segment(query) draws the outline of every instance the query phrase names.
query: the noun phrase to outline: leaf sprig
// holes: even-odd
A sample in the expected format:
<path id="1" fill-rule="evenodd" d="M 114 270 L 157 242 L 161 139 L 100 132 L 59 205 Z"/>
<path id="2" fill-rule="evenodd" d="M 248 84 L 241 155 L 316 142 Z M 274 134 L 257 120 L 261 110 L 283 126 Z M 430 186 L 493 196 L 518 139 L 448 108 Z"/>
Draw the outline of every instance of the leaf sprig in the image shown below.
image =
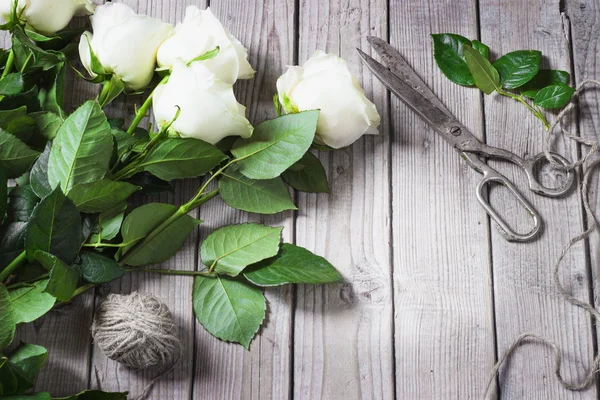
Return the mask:
<path id="1" fill-rule="evenodd" d="M 465 86 L 475 86 L 488 95 L 495 92 L 503 96 L 508 97 L 524 105 L 535 117 L 541 121 L 545 129 L 549 130 L 551 126 L 541 109 L 560 109 L 567 105 L 575 92 L 574 88 L 568 85 L 570 76 L 567 71 L 540 69 L 542 53 L 536 50 L 521 50 L 510 52 L 490 63 L 490 56 L 489 47 L 476 40 L 471 40 L 459 35 L 450 33 L 432 34 L 434 53 L 434 57 L 439 68 L 450 81 Z"/>

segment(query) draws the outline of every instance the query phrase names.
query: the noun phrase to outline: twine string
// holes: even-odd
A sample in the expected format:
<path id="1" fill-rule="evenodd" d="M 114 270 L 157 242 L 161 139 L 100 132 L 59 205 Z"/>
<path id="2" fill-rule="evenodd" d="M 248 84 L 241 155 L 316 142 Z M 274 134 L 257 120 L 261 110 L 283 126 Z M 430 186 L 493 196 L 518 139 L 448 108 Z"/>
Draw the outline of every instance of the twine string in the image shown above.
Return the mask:
<path id="1" fill-rule="evenodd" d="M 586 80 L 580 84 L 573 96 L 573 100 L 559 114 L 551 126 L 544 148 L 544 152 L 549 163 L 561 170 L 572 171 L 588 162 L 593 155 L 599 152 L 599 143 L 594 140 L 587 140 L 570 132 L 564 123 L 564 119 L 576 106 L 575 101 L 588 86 L 600 87 L 600 81 L 594 80 Z M 541 344 L 550 348 L 554 354 L 555 374 L 561 385 L 568 390 L 575 391 L 585 390 L 594 382 L 596 374 L 600 371 L 600 353 L 596 355 L 592 361 L 589 371 L 582 380 L 570 382 L 563 377 L 561 370 L 563 359 L 563 351 L 555 342 L 534 333 L 523 333 L 517 337 L 505 351 L 495 364 L 490 374 L 484 394 L 484 399 L 488 398 L 493 385 L 497 378 L 501 367 L 506 361 L 523 343 L 528 342 Z M 597 220 L 590 204 L 589 195 L 590 182 L 594 171 L 600 164 L 600 157 L 590 163 L 586 168 L 583 176 L 580 194 L 587 223 L 587 229 L 579 234 L 571 238 L 567 244 L 562 250 L 553 267 L 553 278 L 558 291 L 568 302 L 588 312 L 596 321 L 600 321 L 600 312 L 592 305 L 573 296 L 563 285 L 559 277 L 560 267 L 563 260 L 572 247 L 579 242 L 587 239 L 596 228 Z M 554 133 L 559 126 L 562 135 L 579 144 L 589 148 L 587 152 L 566 167 L 550 153 L 554 140 Z"/>

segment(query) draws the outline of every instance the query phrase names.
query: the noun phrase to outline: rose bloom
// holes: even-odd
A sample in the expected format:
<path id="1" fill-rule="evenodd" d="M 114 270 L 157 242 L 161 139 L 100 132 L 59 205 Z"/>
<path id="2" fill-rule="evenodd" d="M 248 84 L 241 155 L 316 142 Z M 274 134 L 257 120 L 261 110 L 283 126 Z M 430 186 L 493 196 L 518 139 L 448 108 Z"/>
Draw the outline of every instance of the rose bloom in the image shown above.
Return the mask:
<path id="1" fill-rule="evenodd" d="M 137 14 L 127 5 L 119 3 L 108 3 L 97 7 L 95 14 L 91 18 L 93 33 L 85 32 L 80 39 L 79 50 L 82 63 L 93 77 L 97 74 L 92 70 L 90 50 L 91 49 L 107 73 L 111 73 L 120 78 L 129 89 L 138 90 L 144 89 L 150 83 L 155 71 L 157 50 L 161 43 L 172 33 L 172 26 L 157 19 L 144 15 Z"/>
<path id="2" fill-rule="evenodd" d="M 94 5 L 91 0 L 18 0 L 16 12 L 20 19 L 37 31 L 44 34 L 51 35 L 65 28 L 75 15 L 84 15 L 91 14 L 94 9 Z M 0 14 L 6 21 L 10 20 L 12 11 L 14 4 L 14 0 L 0 0 Z"/>
<path id="3" fill-rule="evenodd" d="M 181 59 L 186 63 L 218 47 L 220 53 L 212 59 L 204 61 L 204 65 L 214 73 L 217 79 L 233 84 L 238 79 L 247 79 L 252 78 L 255 72 L 247 60 L 248 53 L 239 40 L 232 36 L 228 30 L 224 28 L 220 22 L 209 9 L 203 11 L 194 6 L 188 6 L 184 21 L 176 26 L 174 34 L 165 41 L 160 47 L 157 54 L 158 66 L 171 69 L 176 59 Z"/>
<path id="4" fill-rule="evenodd" d="M 195 62 L 188 66 L 182 60 L 176 60 L 171 74 L 167 82 L 158 86 L 155 90 L 153 100 L 153 112 L 158 125 L 162 127 L 174 121 L 169 130 L 183 137 L 200 139 L 212 144 L 216 143 L 226 136 L 239 136 L 247 138 L 251 136 L 253 128 L 245 117 L 245 107 L 237 102 L 231 84 L 216 79 L 215 75 L 204 65 L 204 61 Z"/>
<path id="5" fill-rule="evenodd" d="M 344 60 L 332 54 L 327 54 L 319 50 L 302 66 L 290 66 L 286 72 L 277 80 L 277 87 L 279 100 L 284 106 L 286 113 L 318 109 L 320 113 L 315 140 L 318 144 L 324 144 L 334 148 L 342 148 L 350 145 L 365 134 L 377 134 L 380 121 L 380 117 L 374 104 L 364 96 L 364 92 L 354 77 L 350 73 Z"/>

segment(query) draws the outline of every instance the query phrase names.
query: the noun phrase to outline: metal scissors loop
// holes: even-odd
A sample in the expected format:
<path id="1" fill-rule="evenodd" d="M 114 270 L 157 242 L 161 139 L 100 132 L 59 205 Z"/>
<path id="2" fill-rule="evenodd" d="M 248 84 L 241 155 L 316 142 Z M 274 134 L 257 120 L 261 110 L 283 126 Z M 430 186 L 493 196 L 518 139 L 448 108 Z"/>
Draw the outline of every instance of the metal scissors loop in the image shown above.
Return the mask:
<path id="1" fill-rule="evenodd" d="M 476 194 L 479 201 L 491 219 L 495 221 L 503 237 L 509 241 L 527 241 L 533 239 L 540 230 L 541 220 L 539 214 L 509 179 L 479 159 L 477 155 L 509 161 L 522 169 L 527 176 L 530 189 L 535 193 L 551 197 L 561 196 L 568 192 L 572 186 L 575 177 L 573 171 L 567 171 L 567 177 L 561 186 L 554 188 L 545 187 L 536 177 L 535 168 L 539 162 L 546 159 L 545 154 L 541 153 L 530 158 L 523 158 L 507 150 L 490 146 L 482 142 L 457 120 L 451 114 L 448 110 L 408 64 L 387 42 L 375 37 L 367 37 L 368 41 L 387 66 L 387 68 L 359 49 L 357 50 L 363 62 L 382 83 L 393 93 L 424 119 L 429 125 L 458 151 L 470 167 L 483 174 L 483 178 L 478 184 Z M 533 218 L 534 226 L 531 231 L 524 234 L 513 231 L 492 207 L 486 197 L 486 186 L 493 182 L 504 185 Z M 554 157 L 566 166 L 570 164 L 567 159 L 556 153 L 552 153 Z"/>

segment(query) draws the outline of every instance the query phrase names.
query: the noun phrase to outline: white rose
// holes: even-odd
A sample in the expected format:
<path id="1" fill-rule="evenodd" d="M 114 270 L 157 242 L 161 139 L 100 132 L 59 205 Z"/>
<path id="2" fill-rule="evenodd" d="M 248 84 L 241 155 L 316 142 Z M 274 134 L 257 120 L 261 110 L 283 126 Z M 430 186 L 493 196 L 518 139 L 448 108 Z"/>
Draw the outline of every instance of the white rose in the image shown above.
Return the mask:
<path id="1" fill-rule="evenodd" d="M 226 136 L 241 136 L 246 138 L 251 136 L 253 128 L 245 117 L 245 107 L 238 103 L 233 92 L 232 85 L 216 79 L 214 74 L 203 65 L 205 61 L 193 63 L 189 68 L 183 61 L 177 60 L 173 66 L 172 72 L 167 83 L 159 85 L 155 90 L 153 100 L 153 112 L 158 125 L 162 127 L 170 123 L 176 116 L 179 108 L 179 115 L 170 128 L 182 137 L 188 137 L 200 139 L 212 144 L 216 143 Z"/>
<path id="2" fill-rule="evenodd" d="M 16 11 L 22 21 L 33 27 L 37 31 L 44 34 L 51 35 L 65 28 L 75 15 L 83 15 L 90 14 L 93 10 L 94 6 L 91 0 L 18 0 Z M 13 0 L 0 0 L 0 13 L 5 21 L 9 21 L 15 1 Z"/>
<path id="3" fill-rule="evenodd" d="M 95 14 L 91 18 L 93 33 L 85 32 L 81 38 L 79 48 L 81 60 L 84 66 L 92 76 L 96 75 L 91 67 L 90 47 L 107 73 L 112 73 L 121 79 L 128 88 L 135 90 L 144 89 L 150 82 L 154 74 L 156 63 L 156 53 L 159 46 L 172 33 L 172 26 L 157 19 L 144 15 L 138 15 L 129 6 L 119 3 L 108 3 L 97 7 Z"/>
<path id="4" fill-rule="evenodd" d="M 378 134 L 377 128 L 380 122 L 380 117 L 374 104 L 366 98 L 362 89 L 354 77 L 350 73 L 344 60 L 334 55 L 318 51 L 301 67 L 291 66 L 277 81 L 277 88 L 280 102 L 285 106 L 287 112 L 321 109 L 316 134 L 316 141 L 334 148 L 340 148 L 348 146 L 365 134 Z"/>
<path id="5" fill-rule="evenodd" d="M 179 58 L 187 62 L 214 49 L 218 46 L 220 50 L 218 55 L 212 59 L 204 61 L 204 65 L 214 73 L 218 79 L 233 84 L 238 79 L 247 79 L 252 78 L 255 72 L 247 60 L 248 53 L 239 40 L 232 36 L 228 30 L 224 28 L 220 22 L 209 9 L 203 11 L 194 6 L 188 6 L 184 21 L 176 26 L 174 34 L 160 46 L 157 56 L 159 67 L 172 68 L 175 60 Z"/>

